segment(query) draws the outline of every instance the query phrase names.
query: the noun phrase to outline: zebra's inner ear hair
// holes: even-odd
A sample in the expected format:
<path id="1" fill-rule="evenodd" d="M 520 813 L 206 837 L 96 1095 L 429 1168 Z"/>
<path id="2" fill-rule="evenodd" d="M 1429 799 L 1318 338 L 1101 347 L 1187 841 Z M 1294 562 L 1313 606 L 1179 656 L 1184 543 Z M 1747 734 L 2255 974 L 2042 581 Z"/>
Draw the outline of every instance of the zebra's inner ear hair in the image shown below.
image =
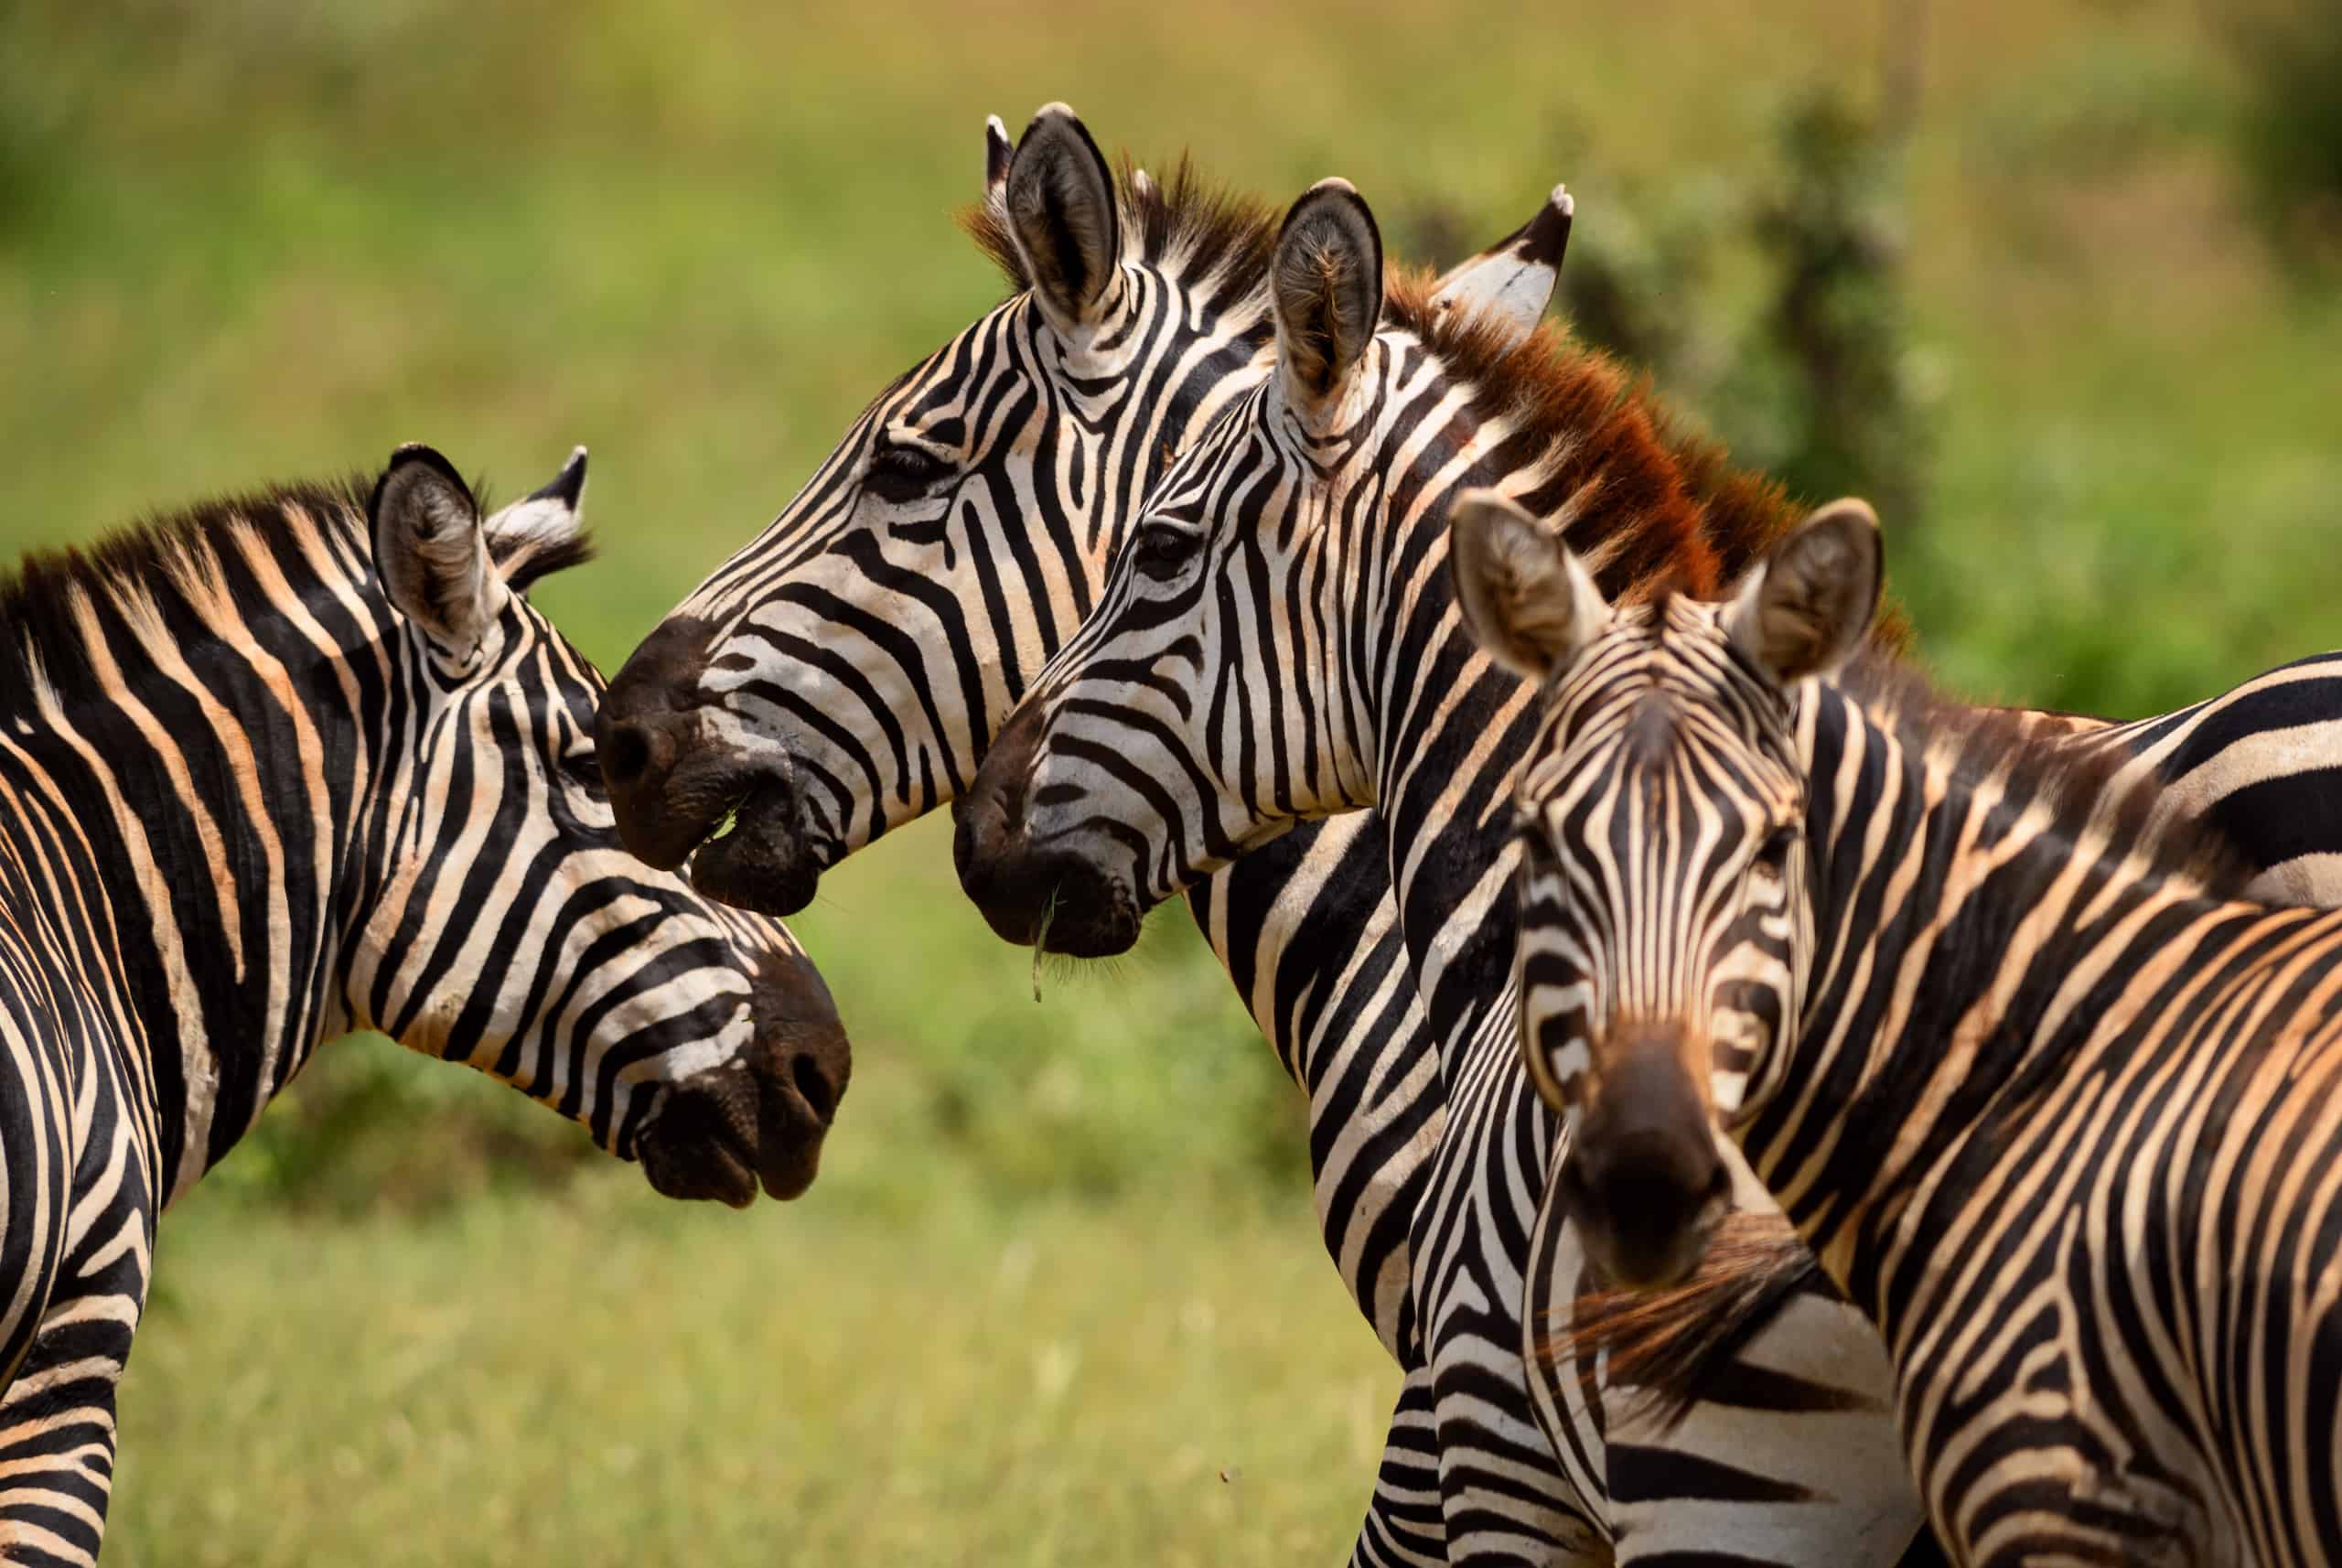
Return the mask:
<path id="1" fill-rule="evenodd" d="M 1038 112 L 1008 158 L 1003 199 L 1009 231 L 1034 293 L 1051 326 L 1061 334 L 1071 334 L 1094 318 L 1110 295 L 1119 265 L 1121 226 L 1112 174 L 1102 155 L 1079 118 L 1063 103 L 1051 103 Z M 988 145 L 988 164 L 998 148 Z"/>
<path id="2" fill-rule="evenodd" d="M 1379 324 L 1383 295 L 1383 262 L 1379 229 L 1366 202 L 1346 180 L 1331 177 L 1314 186 L 1296 201 L 1283 222 L 1275 246 L 1272 279 L 1281 371 L 1290 403 L 1314 413 L 1332 399 L 1366 350 Z"/>
<path id="3" fill-rule="evenodd" d="M 1565 668 L 1609 624 L 1611 610 L 1589 575 L 1563 542 L 1514 501 L 1490 489 L 1473 489 L 1459 495 L 1451 509 L 1451 569 L 1464 624 L 1498 663 L 1542 682 Z"/>
<path id="4" fill-rule="evenodd" d="M 1724 621 L 1732 640 L 1755 665 L 1779 684 L 1833 671 L 1854 651 L 1875 616 L 1883 586 L 1883 547 L 1877 516 L 1864 501 L 1847 498 L 1821 508 L 1777 544 L 1737 595 Z"/>
<path id="5" fill-rule="evenodd" d="M 409 445 L 397 448 L 375 488 L 370 506 L 370 527 L 376 567 L 392 607 L 449 652 L 466 656 L 477 648 L 503 604 L 508 589 L 491 565 L 478 505 L 470 489 L 445 456 L 427 446 Z"/>

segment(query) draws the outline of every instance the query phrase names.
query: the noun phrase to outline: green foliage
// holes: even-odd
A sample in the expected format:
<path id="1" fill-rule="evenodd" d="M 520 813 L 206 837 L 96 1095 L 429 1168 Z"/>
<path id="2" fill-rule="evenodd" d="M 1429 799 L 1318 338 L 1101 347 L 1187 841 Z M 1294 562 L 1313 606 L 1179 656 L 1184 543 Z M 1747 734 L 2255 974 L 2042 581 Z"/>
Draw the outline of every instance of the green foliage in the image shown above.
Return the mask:
<path id="1" fill-rule="evenodd" d="M 1930 432 L 1915 380 L 1902 279 L 1899 177 L 1892 153 L 1870 121 L 1833 93 L 1819 92 L 1795 102 L 1781 120 L 1778 180 L 1754 214 L 1754 231 L 1772 278 L 1758 352 L 1742 357 L 1738 368 L 1773 367 L 1772 420 L 1735 422 L 1774 432 L 1775 440 L 1735 442 L 1746 459 L 1778 475 L 1794 493 L 1819 499 L 1864 494 L 1907 532 L 1922 520 Z"/>
<path id="2" fill-rule="evenodd" d="M 471 1073 L 403 1051 L 380 1036 L 356 1036 L 321 1050 L 207 1184 L 254 1203 L 345 1218 L 377 1209 L 431 1216 L 499 1188 L 557 1188 L 602 1155 L 584 1131 L 548 1115 L 514 1092 L 497 1090 Z"/>

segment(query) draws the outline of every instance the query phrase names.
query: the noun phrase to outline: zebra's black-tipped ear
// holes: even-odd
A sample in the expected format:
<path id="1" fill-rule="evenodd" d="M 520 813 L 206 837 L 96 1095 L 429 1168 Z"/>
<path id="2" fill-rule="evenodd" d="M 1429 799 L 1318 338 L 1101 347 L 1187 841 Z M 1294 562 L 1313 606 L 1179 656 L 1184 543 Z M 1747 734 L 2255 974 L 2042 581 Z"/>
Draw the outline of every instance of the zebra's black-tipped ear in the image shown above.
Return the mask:
<path id="1" fill-rule="evenodd" d="M 1883 545 L 1878 520 L 1870 505 L 1849 498 L 1821 508 L 1778 544 L 1751 575 L 1724 618 L 1730 639 L 1756 667 L 1780 684 L 1833 671 L 1856 650 L 1874 618 L 1883 588 Z"/>
<path id="2" fill-rule="evenodd" d="M 1314 186 L 1289 209 L 1276 242 L 1272 272 L 1272 294 L 1277 329 L 1280 368 L 1289 402 L 1305 412 L 1316 413 L 1333 400 L 1367 349 L 1379 324 L 1383 291 L 1382 252 L 1379 231 L 1367 203 L 1347 181 L 1331 177 Z"/>
<path id="3" fill-rule="evenodd" d="M 1119 267 L 1121 227 L 1112 179 L 1107 162 L 1080 119 L 1064 103 L 1051 103 L 1037 113 L 1009 158 L 1004 197 L 1008 227 L 1034 293 L 1051 326 L 1062 335 L 1073 335 L 1095 317 L 1110 299 Z"/>
<path id="4" fill-rule="evenodd" d="M 398 447 L 377 483 L 369 507 L 375 565 L 392 607 L 446 650 L 463 657 L 474 650 L 503 606 L 508 589 L 491 566 L 477 502 L 469 488 L 445 456 L 426 446 L 413 444 Z"/>
<path id="5" fill-rule="evenodd" d="M 1477 316 L 1500 323 L 1523 339 L 1535 330 L 1550 306 L 1557 284 L 1574 217 L 1574 202 L 1564 188 L 1557 184 L 1532 219 L 1495 244 L 1441 275 L 1431 297 L 1432 308 L 1443 317 Z"/>
<path id="6" fill-rule="evenodd" d="M 1564 669 L 1609 622 L 1612 612 L 1594 581 L 1556 534 L 1547 530 L 1514 501 L 1490 489 L 1474 489 L 1458 496 L 1450 512 L 1452 573 L 1462 618 L 1467 629 L 1498 663 L 1542 682 Z"/>
<path id="7" fill-rule="evenodd" d="M 487 546 L 497 573 L 514 592 L 522 592 L 541 577 L 586 559 L 591 553 L 580 512 L 586 475 L 586 447 L 578 446 L 555 478 L 522 499 L 495 512 L 482 525 Z"/>

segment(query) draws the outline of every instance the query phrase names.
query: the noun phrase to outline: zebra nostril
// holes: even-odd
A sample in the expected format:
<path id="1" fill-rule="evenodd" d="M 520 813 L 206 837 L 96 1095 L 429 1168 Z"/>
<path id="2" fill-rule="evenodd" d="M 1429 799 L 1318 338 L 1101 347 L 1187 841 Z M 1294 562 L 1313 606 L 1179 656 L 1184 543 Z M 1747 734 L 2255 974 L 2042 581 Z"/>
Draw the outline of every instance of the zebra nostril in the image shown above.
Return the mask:
<path id="1" fill-rule="evenodd" d="M 607 781 L 613 789 L 626 789 L 639 781 L 651 762 L 651 745 L 641 725 L 633 722 L 613 725 L 600 750 L 600 759 Z"/>
<path id="2" fill-rule="evenodd" d="M 826 1126 L 833 1120 L 835 1105 L 833 1090 L 811 1055 L 800 1053 L 793 1058 L 790 1064 L 791 1079 L 799 1093 L 820 1122 Z"/>

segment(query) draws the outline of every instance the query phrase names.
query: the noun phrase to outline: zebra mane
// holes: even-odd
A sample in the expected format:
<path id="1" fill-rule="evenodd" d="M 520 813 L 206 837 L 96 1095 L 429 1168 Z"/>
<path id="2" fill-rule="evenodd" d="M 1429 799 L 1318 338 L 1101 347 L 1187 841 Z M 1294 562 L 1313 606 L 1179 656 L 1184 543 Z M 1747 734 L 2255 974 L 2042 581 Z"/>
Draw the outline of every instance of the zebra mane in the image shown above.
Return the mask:
<path id="1" fill-rule="evenodd" d="M 1615 593 L 1628 584 L 1669 583 L 1680 592 L 1710 598 L 1747 567 L 1802 515 L 1773 479 L 1731 467 L 1720 446 L 1686 428 L 1660 403 L 1647 376 L 1636 375 L 1602 352 L 1575 344 L 1550 319 L 1527 337 L 1483 315 L 1435 310 L 1431 300 L 1436 279 L 1427 271 L 1393 269 L 1387 285 L 1382 327 L 1412 333 L 1439 362 L 1449 380 L 1470 387 L 1475 419 L 1509 426 L 1535 483 L 1517 498 L 1536 515 L 1583 510 L 1590 499 L 1609 514 L 1632 519 L 1631 529 L 1601 541 L 1595 556 L 1605 591 Z"/>
<path id="2" fill-rule="evenodd" d="M 86 543 L 28 551 L 12 570 L 0 566 L 0 714 L 20 714 L 43 691 L 59 699 L 95 693 L 88 626 L 92 617 L 140 625 L 158 622 L 187 647 L 211 636 L 193 606 L 225 602 L 238 617 L 268 618 L 277 613 L 252 565 L 265 556 L 295 585 L 316 579 L 318 555 L 347 563 L 351 581 L 369 579 L 372 553 L 366 518 L 376 478 L 369 473 L 329 482 L 295 482 L 220 497 L 177 510 L 156 513 Z M 592 541 L 583 532 L 559 541 L 490 537 L 490 553 L 508 586 L 519 594 L 544 575 L 591 558 Z M 474 485 L 483 515 L 493 515 L 484 487 Z"/>
<path id="3" fill-rule="evenodd" d="M 2068 739 L 2066 726 L 2023 709 L 1979 706 L 1942 693 L 1913 664 L 1881 655 L 1875 647 L 1857 655 L 1835 678 L 1835 683 L 1875 723 L 1962 786 L 1997 786 L 2013 809 L 2034 805 L 2048 812 L 2054 834 L 2085 854 L 2133 861 L 2152 875 L 2185 883 L 2211 897 L 2242 897 L 2254 874 L 2215 825 L 2172 808 L 2160 775 L 2126 747 Z"/>
<path id="4" fill-rule="evenodd" d="M 1264 289 L 1282 214 L 1257 199 L 1200 175 L 1184 153 L 1171 167 L 1168 178 L 1143 177 L 1126 152 L 1117 158 L 1114 187 L 1125 237 L 1136 236 L 1139 253 L 1124 258 L 1158 265 L 1176 263 L 1184 276 L 1198 278 L 1218 274 L 1239 290 Z M 1033 285 L 999 208 L 979 201 L 960 212 L 959 224 L 999 271 L 1012 292 L 1024 291 Z"/>

